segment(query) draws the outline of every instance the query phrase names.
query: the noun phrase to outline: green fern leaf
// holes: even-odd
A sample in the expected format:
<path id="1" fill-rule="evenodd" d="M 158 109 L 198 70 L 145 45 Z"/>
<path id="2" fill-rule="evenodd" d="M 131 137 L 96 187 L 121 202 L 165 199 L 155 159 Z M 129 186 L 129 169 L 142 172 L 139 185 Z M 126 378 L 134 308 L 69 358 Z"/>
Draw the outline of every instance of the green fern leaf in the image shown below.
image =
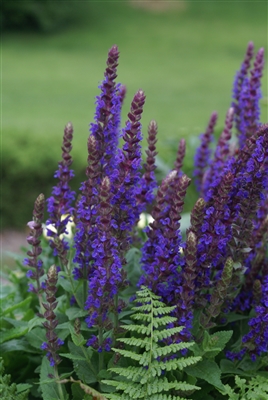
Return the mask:
<path id="1" fill-rule="evenodd" d="M 183 327 L 167 328 L 168 324 L 176 322 L 176 318 L 169 315 L 176 307 L 167 307 L 160 301 L 160 297 L 155 295 L 147 287 L 143 287 L 137 292 L 136 305 L 132 309 L 134 313 L 131 317 L 138 324 L 123 325 L 123 328 L 132 335 L 137 335 L 130 338 L 122 338 L 118 340 L 133 349 L 111 349 L 123 357 L 131 359 L 138 364 L 137 366 L 119 367 L 110 368 L 110 371 L 117 374 L 117 380 L 104 380 L 102 383 L 115 387 L 115 393 L 110 393 L 106 395 L 108 399 L 119 400 L 141 399 L 152 400 L 185 400 L 182 398 L 174 395 L 172 391 L 191 392 L 201 388 L 185 382 L 169 381 L 165 375 L 166 371 L 181 370 L 196 363 L 201 360 L 201 357 L 194 356 L 171 359 L 164 359 L 174 354 L 178 356 L 181 350 L 189 349 L 195 343 L 172 343 L 169 345 L 164 345 L 163 340 L 172 338 L 173 335 L 182 331 Z"/>

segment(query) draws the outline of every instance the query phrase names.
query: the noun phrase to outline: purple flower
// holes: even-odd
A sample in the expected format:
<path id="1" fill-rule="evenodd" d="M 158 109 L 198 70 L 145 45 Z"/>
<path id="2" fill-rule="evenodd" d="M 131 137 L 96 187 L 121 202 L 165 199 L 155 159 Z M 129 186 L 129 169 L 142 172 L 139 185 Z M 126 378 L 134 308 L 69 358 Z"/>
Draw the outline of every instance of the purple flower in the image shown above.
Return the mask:
<path id="1" fill-rule="evenodd" d="M 262 296 L 260 301 L 260 305 L 255 307 L 256 316 L 250 319 L 249 323 L 250 329 L 249 333 L 242 338 L 243 346 L 248 349 L 252 359 L 254 362 L 256 359 L 256 357 L 268 352 L 268 274 L 263 278 L 262 287 Z"/>
<path id="2" fill-rule="evenodd" d="M 115 45 L 108 51 L 107 66 L 104 75 L 104 79 L 99 88 L 101 89 L 101 94 L 96 99 L 96 106 L 95 123 L 90 124 L 90 129 L 97 143 L 97 150 L 100 155 L 100 163 L 102 167 L 102 174 L 101 178 L 108 176 L 110 177 L 116 167 L 116 154 L 119 138 L 120 116 L 121 109 L 125 93 L 125 87 L 123 87 L 119 84 L 116 85 L 115 80 L 117 76 L 117 70 L 119 55 L 118 47 Z"/>
<path id="3" fill-rule="evenodd" d="M 156 195 L 156 203 L 152 211 L 152 216 L 154 220 L 145 231 L 147 232 L 148 239 L 143 246 L 142 251 L 142 267 L 144 274 L 141 278 L 139 285 L 146 285 L 159 295 L 168 303 L 175 299 L 175 290 L 179 290 L 180 278 L 177 271 L 178 265 L 183 264 L 183 260 L 180 254 L 181 242 L 181 238 L 179 232 L 180 225 L 179 221 L 187 188 L 191 180 L 185 175 L 178 177 L 178 173 L 175 169 L 164 179 Z"/>
<path id="4" fill-rule="evenodd" d="M 103 179 L 100 189 L 99 200 L 99 214 L 96 222 L 98 226 L 97 236 L 94 242 L 92 256 L 94 268 L 92 275 L 89 281 L 89 290 L 85 308 L 89 310 L 90 316 L 87 320 L 88 326 L 98 325 L 102 326 L 107 318 L 108 311 L 112 310 L 114 306 L 114 299 L 117 294 L 120 287 L 124 285 L 122 271 L 122 265 L 119 253 L 118 243 L 112 232 L 111 223 L 113 208 L 111 205 L 111 185 L 108 177 Z"/>

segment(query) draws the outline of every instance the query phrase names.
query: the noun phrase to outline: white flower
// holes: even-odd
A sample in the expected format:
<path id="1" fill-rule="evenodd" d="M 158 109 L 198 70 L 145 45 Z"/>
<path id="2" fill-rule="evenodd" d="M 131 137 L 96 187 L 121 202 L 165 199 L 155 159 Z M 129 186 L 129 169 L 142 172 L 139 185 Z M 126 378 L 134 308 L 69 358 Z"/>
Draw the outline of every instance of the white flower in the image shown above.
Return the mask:
<path id="1" fill-rule="evenodd" d="M 138 228 L 142 229 L 149 225 L 150 222 L 151 224 L 154 220 L 154 218 L 149 214 L 145 213 L 141 213 L 140 218 L 140 219 L 137 225 L 138 227 Z"/>
<path id="2" fill-rule="evenodd" d="M 62 241 L 63 238 L 71 239 L 73 236 L 73 228 L 75 225 L 74 221 L 73 223 L 73 218 L 71 217 L 68 222 L 66 226 L 66 233 L 61 234 L 59 237 Z M 48 235 L 48 230 L 49 230 L 56 233 L 57 231 L 54 225 L 53 224 L 45 225 L 44 223 L 43 228 L 43 234 L 46 239 L 49 240 L 53 239 L 52 237 Z M 64 220 L 67 216 L 66 214 L 61 216 L 61 220 Z"/>

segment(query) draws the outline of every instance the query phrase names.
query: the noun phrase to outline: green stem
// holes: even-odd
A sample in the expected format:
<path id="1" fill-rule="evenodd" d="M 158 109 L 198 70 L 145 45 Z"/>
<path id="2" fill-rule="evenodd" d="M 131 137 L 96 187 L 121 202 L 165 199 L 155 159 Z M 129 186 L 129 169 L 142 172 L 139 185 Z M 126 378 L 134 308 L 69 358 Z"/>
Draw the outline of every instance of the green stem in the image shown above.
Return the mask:
<path id="1" fill-rule="evenodd" d="M 81 303 L 76 295 L 76 291 L 74 286 L 74 282 L 72 277 L 71 274 L 71 260 L 69 260 L 67 265 L 66 266 L 66 272 L 67 276 L 72 288 L 72 292 L 75 298 L 77 303 L 81 309 L 84 309 L 84 307 Z"/>
<path id="2" fill-rule="evenodd" d="M 114 300 L 114 310 L 115 308 L 114 317 L 114 323 L 113 336 L 113 340 L 112 345 L 114 346 L 116 341 L 116 337 L 119 327 L 118 309 L 118 294 L 116 294 Z"/>
<path id="3" fill-rule="evenodd" d="M 103 329 L 100 322 L 99 329 L 99 347 L 102 349 L 103 341 Z M 104 355 L 103 351 L 101 351 L 99 354 L 99 370 L 100 372 L 103 368 L 104 360 Z"/>
<path id="4" fill-rule="evenodd" d="M 60 379 L 59 377 L 57 365 L 54 366 L 55 377 L 57 382 L 57 386 L 60 400 L 65 400 L 63 391 L 61 383 L 59 383 Z"/>

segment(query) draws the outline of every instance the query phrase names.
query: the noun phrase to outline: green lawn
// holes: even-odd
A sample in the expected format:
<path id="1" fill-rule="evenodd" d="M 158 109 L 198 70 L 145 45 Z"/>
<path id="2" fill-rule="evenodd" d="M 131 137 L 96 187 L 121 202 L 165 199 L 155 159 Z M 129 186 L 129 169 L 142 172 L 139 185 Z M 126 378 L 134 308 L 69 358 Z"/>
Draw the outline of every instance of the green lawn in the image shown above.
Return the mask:
<path id="1" fill-rule="evenodd" d="M 133 8 L 125 1 L 90 1 L 82 22 L 58 33 L 47 35 L 14 33 L 4 34 L 2 41 L 2 153 L 11 156 L 10 169 L 21 164 L 21 174 L 44 167 L 54 159 L 56 169 L 64 125 L 70 120 L 74 123 L 75 132 L 73 156 L 77 159 L 77 168 L 81 169 L 86 162 L 86 142 L 88 134 L 88 124 L 93 121 L 95 97 L 98 93 L 98 85 L 102 79 L 108 48 L 117 43 L 121 54 L 117 80 L 127 85 L 128 90 L 123 113 L 124 124 L 130 103 L 135 92 L 142 87 L 147 97 L 142 121 L 144 133 L 151 118 L 159 123 L 159 135 L 158 150 L 161 157 L 171 166 L 177 142 L 181 137 L 185 137 L 190 147 L 196 136 L 204 130 L 211 112 L 216 109 L 219 113 L 218 127 L 222 128 L 226 112 L 230 106 L 233 78 L 242 61 L 248 41 L 253 40 L 257 49 L 264 46 L 267 51 L 267 2 L 253 1 L 186 1 L 184 9 L 159 13 Z M 267 102 L 267 73 L 263 80 L 262 121 L 268 121 Z M 42 190 L 41 182 L 35 181 L 35 196 Z M 8 182 L 9 177 L 5 174 L 4 178 Z"/>

